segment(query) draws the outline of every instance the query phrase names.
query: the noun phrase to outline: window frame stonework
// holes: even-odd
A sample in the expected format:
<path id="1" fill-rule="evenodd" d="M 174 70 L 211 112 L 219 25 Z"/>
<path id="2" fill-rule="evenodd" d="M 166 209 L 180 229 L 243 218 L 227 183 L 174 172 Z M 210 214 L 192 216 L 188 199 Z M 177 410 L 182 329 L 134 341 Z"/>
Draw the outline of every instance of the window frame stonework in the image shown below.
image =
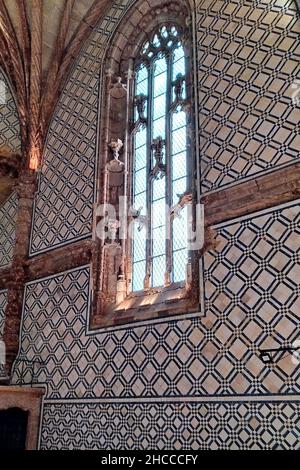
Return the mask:
<path id="1" fill-rule="evenodd" d="M 133 162 L 132 133 L 132 116 L 134 93 L 134 65 L 141 47 L 152 35 L 154 31 L 167 24 L 177 26 L 184 34 L 183 44 L 190 66 L 187 71 L 187 96 L 190 102 L 190 107 L 187 113 L 190 143 L 195 141 L 194 111 L 195 97 L 193 83 L 193 43 L 191 31 L 191 13 L 187 2 L 180 0 L 170 2 L 160 2 L 159 6 L 150 9 L 147 1 L 138 2 L 138 10 L 130 11 L 119 27 L 107 52 L 103 68 L 102 87 L 102 99 L 103 107 L 101 111 L 98 184 L 98 204 L 109 200 L 116 204 L 111 188 L 108 181 L 111 176 L 109 162 L 119 160 L 120 173 L 124 173 L 124 183 L 118 195 L 126 195 L 132 202 L 132 166 Z M 131 250 L 131 239 L 120 240 L 108 247 L 94 236 L 95 247 L 93 259 L 92 300 L 91 328 L 102 328 L 134 323 L 157 318 L 190 313 L 200 311 L 199 300 L 199 269 L 200 255 L 198 251 L 189 252 L 189 260 L 186 281 L 157 288 L 148 288 L 143 291 L 133 292 L 129 289 L 132 275 Z M 191 165 L 190 178 L 193 184 L 191 191 L 194 206 L 199 201 L 200 195 L 197 186 L 197 178 L 191 175 L 199 175 L 198 161 L 194 145 L 189 145 L 188 156 Z M 94 219 L 94 229 L 99 220 L 95 214 Z M 116 150 L 117 142 L 122 142 Z"/>

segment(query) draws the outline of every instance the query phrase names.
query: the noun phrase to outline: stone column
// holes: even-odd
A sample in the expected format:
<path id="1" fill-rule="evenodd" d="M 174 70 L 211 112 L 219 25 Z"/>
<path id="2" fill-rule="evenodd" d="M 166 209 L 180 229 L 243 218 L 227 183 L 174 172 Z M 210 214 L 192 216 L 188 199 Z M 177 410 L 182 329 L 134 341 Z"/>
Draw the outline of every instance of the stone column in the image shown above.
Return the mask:
<path id="1" fill-rule="evenodd" d="M 25 169 L 20 175 L 17 187 L 16 189 L 19 197 L 16 225 L 16 240 L 13 260 L 10 271 L 10 275 L 7 283 L 8 295 L 4 329 L 4 340 L 6 347 L 6 374 L 10 375 L 12 365 L 17 355 L 19 346 L 19 336 L 25 280 L 25 271 L 28 257 L 32 214 L 33 204 L 36 187 L 36 173 Z"/>

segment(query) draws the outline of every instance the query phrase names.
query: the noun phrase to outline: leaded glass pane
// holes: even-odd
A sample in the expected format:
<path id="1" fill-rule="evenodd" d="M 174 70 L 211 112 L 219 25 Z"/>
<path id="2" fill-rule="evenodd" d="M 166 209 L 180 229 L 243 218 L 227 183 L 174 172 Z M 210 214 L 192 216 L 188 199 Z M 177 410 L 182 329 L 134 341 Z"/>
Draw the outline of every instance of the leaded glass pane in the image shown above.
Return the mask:
<path id="1" fill-rule="evenodd" d="M 159 287 L 164 285 L 165 276 L 166 264 L 166 259 L 165 255 L 163 255 L 152 259 L 152 287 Z"/>
<path id="2" fill-rule="evenodd" d="M 177 180 L 173 181 L 173 202 L 174 206 L 177 202 L 178 204 L 178 195 L 181 195 L 185 193 L 187 189 L 187 178 L 185 177 Z"/>
<path id="3" fill-rule="evenodd" d="M 134 263 L 144 260 L 145 260 L 146 250 L 146 230 L 144 229 L 140 230 L 138 224 L 136 223 L 134 227 L 134 246 L 133 259 Z"/>
<path id="4" fill-rule="evenodd" d="M 163 38 L 167 38 L 168 36 L 168 32 L 166 27 L 165 26 L 161 28 L 161 35 Z"/>
<path id="5" fill-rule="evenodd" d="M 162 179 L 158 179 L 153 182 L 153 201 L 155 201 L 157 200 L 165 197 L 165 187 L 166 185 L 165 180 L 163 177 Z"/>
<path id="6" fill-rule="evenodd" d="M 162 93 L 166 93 L 167 86 L 167 73 L 165 72 L 155 76 L 154 83 L 154 97 L 160 96 Z"/>
<path id="7" fill-rule="evenodd" d="M 161 54 L 154 62 L 153 69 L 154 67 L 154 75 L 155 77 L 167 71 L 167 61 L 165 57 Z"/>
<path id="8" fill-rule="evenodd" d="M 186 149 L 187 144 L 186 127 L 181 127 L 183 128 L 178 129 L 173 132 L 172 133 L 172 154 L 174 155 L 183 151 Z"/>
<path id="9" fill-rule="evenodd" d="M 187 209 L 186 207 L 180 212 L 180 217 L 176 217 L 173 222 L 173 250 L 176 251 L 186 249 L 187 245 Z"/>
<path id="10" fill-rule="evenodd" d="M 153 120 L 160 118 L 166 114 L 166 95 L 164 92 L 163 94 L 153 99 Z"/>
<path id="11" fill-rule="evenodd" d="M 165 135 L 166 129 L 166 121 L 165 117 L 163 117 L 153 122 L 153 136 L 156 138 L 160 136 L 163 139 L 165 139 L 166 133 Z"/>
<path id="12" fill-rule="evenodd" d="M 148 92 L 148 80 L 143 80 L 143 81 L 137 84 L 136 91 L 136 95 L 142 95 L 147 96 Z"/>
<path id="13" fill-rule="evenodd" d="M 173 253 L 173 281 L 174 283 L 179 282 L 184 280 L 186 276 L 187 254 L 187 250 L 185 249 L 183 250 L 177 251 Z"/>
<path id="14" fill-rule="evenodd" d="M 147 68 L 143 63 L 137 71 L 136 80 L 137 88 L 140 83 L 148 79 L 148 70 Z"/>
<path id="15" fill-rule="evenodd" d="M 153 229 L 152 255 L 154 257 L 165 254 L 166 245 L 165 234 L 165 226 L 164 226 Z"/>
<path id="16" fill-rule="evenodd" d="M 174 113 L 173 112 L 172 119 L 172 130 L 174 131 L 178 129 L 186 126 L 186 113 L 182 111 Z"/>
<path id="17" fill-rule="evenodd" d="M 142 192 L 142 193 L 135 195 L 134 196 L 134 209 L 136 210 L 140 210 L 141 208 L 141 213 L 142 215 L 146 215 L 146 209 L 147 203 L 146 192 Z"/>
<path id="18" fill-rule="evenodd" d="M 148 129 L 144 128 L 140 130 L 136 133 L 135 142 L 135 149 L 137 149 L 142 146 L 146 145 L 147 139 L 147 130 Z"/>
<path id="19" fill-rule="evenodd" d="M 187 191 L 187 117 L 183 102 L 186 98 L 186 58 L 178 29 L 174 26 L 162 26 L 142 48 L 142 60 L 147 60 L 147 66 L 141 63 L 137 69 L 135 93 L 136 98 L 135 115 L 135 122 L 138 122 L 140 109 L 144 106 L 144 130 L 140 127 L 134 138 L 134 173 L 133 200 L 135 209 L 141 209 L 142 215 L 151 214 L 150 226 L 141 232 L 137 223 L 134 231 L 136 239 L 133 243 L 133 290 L 143 290 L 147 263 L 152 266 L 151 279 L 152 287 L 164 286 L 167 256 L 172 257 L 173 267 L 172 278 L 173 282 L 184 281 L 186 273 L 187 254 L 187 223 L 186 208 L 181 212 L 182 217 L 172 220 L 172 243 L 166 243 L 166 228 L 168 224 L 168 214 L 165 204 L 176 205 L 179 196 Z M 146 241 L 146 233 L 150 234 L 150 241 Z M 159 137 L 163 142 L 158 146 Z M 171 109 L 166 107 L 172 103 Z M 147 207 L 147 203 L 151 203 L 151 207 Z M 147 252 L 147 243 L 150 244 Z"/>
<path id="20" fill-rule="evenodd" d="M 166 205 L 165 198 L 153 202 L 152 207 L 152 227 L 153 229 L 161 226 L 166 224 Z"/>
<path id="21" fill-rule="evenodd" d="M 147 166 L 147 149 L 146 145 L 144 145 L 135 150 L 135 154 L 136 158 L 135 159 L 135 171 L 137 171 Z"/>
<path id="22" fill-rule="evenodd" d="M 176 180 L 183 176 L 187 175 L 187 165 L 186 152 L 181 152 L 183 153 L 176 154 L 172 159 L 172 176 L 173 180 Z"/>
<path id="23" fill-rule="evenodd" d="M 145 261 L 141 261 L 133 264 L 133 273 L 132 286 L 132 290 L 136 292 L 144 289 L 144 283 L 146 268 L 146 263 Z"/>
<path id="24" fill-rule="evenodd" d="M 134 186 L 134 193 L 137 194 L 138 194 L 145 191 L 147 182 L 147 175 L 146 168 L 144 168 L 140 170 L 136 172 L 135 171 Z"/>

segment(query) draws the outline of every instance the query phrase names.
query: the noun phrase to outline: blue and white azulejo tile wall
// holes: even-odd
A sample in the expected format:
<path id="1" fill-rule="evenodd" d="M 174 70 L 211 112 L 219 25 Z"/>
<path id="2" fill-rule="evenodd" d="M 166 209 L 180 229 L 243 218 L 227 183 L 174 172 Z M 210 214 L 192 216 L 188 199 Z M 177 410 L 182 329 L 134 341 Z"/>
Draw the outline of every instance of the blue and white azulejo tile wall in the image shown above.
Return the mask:
<path id="1" fill-rule="evenodd" d="M 17 107 L 11 90 L 8 82 L 4 74 L 0 68 L 0 150 L 4 148 L 7 151 L 14 153 L 20 152 L 21 146 L 21 142 L 19 118 L 18 113 Z"/>
<path id="2" fill-rule="evenodd" d="M 74 448 L 196 448 L 299 448 L 300 427 L 299 422 L 299 365 L 287 357 L 270 367 L 259 360 L 259 348 L 291 344 L 299 336 L 299 200 L 291 203 L 218 225 L 218 247 L 204 256 L 204 312 L 175 320 L 98 332 L 89 332 L 90 274 L 87 266 L 26 284 L 19 356 L 14 369 L 14 382 L 21 380 L 23 359 L 43 359 L 35 372 L 36 383 L 47 387 L 41 422 L 40 447 L 45 449 Z M 297 27 L 295 6 L 291 0 L 266 2 L 233 0 L 207 2 L 198 0 L 197 5 L 200 118 L 202 125 L 202 189 L 210 191 L 291 163 L 298 157 L 294 153 L 296 134 L 295 110 L 289 97 L 285 97 L 287 81 L 285 67 L 294 61 Z M 134 2 L 117 1 L 83 50 L 68 80 L 50 129 L 40 185 L 36 200 L 30 254 L 36 254 L 90 235 L 94 185 L 99 84 L 99 75 L 106 45 L 122 16 Z M 278 136 L 259 129 L 259 123 L 272 124 L 284 144 L 278 144 Z M 257 101 L 250 101 L 253 93 L 272 102 L 261 112 Z M 258 51 L 269 53 L 281 65 L 275 69 Z M 275 122 L 276 102 L 286 107 L 286 113 Z M 282 32 L 292 48 L 289 55 L 277 37 Z M 242 142 L 248 125 L 247 134 L 257 151 L 246 148 Z M 25 366 L 23 378 L 30 383 L 32 371 Z M 255 32 L 259 18 L 262 25 L 260 38 Z M 274 44 L 268 46 L 268 34 L 274 34 Z M 243 93 L 236 92 L 243 84 Z"/>
<path id="3" fill-rule="evenodd" d="M 15 244 L 15 234 L 17 214 L 18 202 L 18 197 L 16 191 L 9 196 L 9 197 L 1 207 L 0 205 L 0 268 L 4 268 L 10 265 L 13 257 L 13 253 Z"/>
<path id="4" fill-rule="evenodd" d="M 127 328 L 96 332 L 89 331 L 89 266 L 84 267 L 30 283 L 26 286 L 22 324 L 21 346 L 14 373 L 15 384 L 21 379 L 23 359 L 42 359 L 43 363 L 36 369 L 35 382 L 47 386 L 41 432 L 41 446 L 58 448 L 69 445 L 64 439 L 65 430 L 53 430 L 53 422 L 60 423 L 71 413 L 90 426 L 84 434 L 71 419 L 76 431 L 70 445 L 81 447 L 102 447 L 104 429 L 100 424 L 113 419 L 115 426 L 107 427 L 106 444 L 111 449 L 119 429 L 130 416 L 134 423 L 146 422 L 147 409 L 156 414 L 162 412 L 161 423 L 176 422 L 186 430 L 177 443 L 176 425 L 170 433 L 180 449 L 192 443 L 200 448 L 214 447 L 218 441 L 214 425 L 227 435 L 223 448 L 235 447 L 245 435 L 244 447 L 274 448 L 296 447 L 300 430 L 295 421 L 300 393 L 299 364 L 287 356 L 277 363 L 269 365 L 262 363 L 259 357 L 259 348 L 291 344 L 299 338 L 299 252 L 300 248 L 299 209 L 300 200 L 218 225 L 217 249 L 206 254 L 204 265 L 205 297 L 206 309 L 204 317 L 195 314 L 188 318 Z M 126 445 L 121 439 L 117 446 L 140 447 L 149 446 L 149 436 L 141 443 L 137 428 L 127 435 Z M 205 412 L 201 428 L 189 422 L 197 410 Z M 151 430 L 155 443 L 161 442 L 162 437 L 156 426 Z M 25 366 L 23 379 L 31 383 L 31 367 Z M 285 413 L 290 413 L 290 421 L 286 420 Z M 270 438 L 273 427 L 275 435 Z M 132 406 L 137 414 L 133 416 Z"/>
<path id="5" fill-rule="evenodd" d="M 0 340 L 3 335 L 4 329 L 5 316 L 5 312 L 7 304 L 7 291 L 5 290 L 0 290 Z"/>
<path id="6" fill-rule="evenodd" d="M 300 145 L 299 130 L 300 114 L 299 110 L 300 40 L 300 22 L 295 0 L 284 0 L 280 1 L 240 0 L 212 1 L 201 0 L 197 1 L 197 26 L 199 107 L 202 180 L 202 192 L 210 192 L 282 167 L 299 161 L 299 151 Z"/>

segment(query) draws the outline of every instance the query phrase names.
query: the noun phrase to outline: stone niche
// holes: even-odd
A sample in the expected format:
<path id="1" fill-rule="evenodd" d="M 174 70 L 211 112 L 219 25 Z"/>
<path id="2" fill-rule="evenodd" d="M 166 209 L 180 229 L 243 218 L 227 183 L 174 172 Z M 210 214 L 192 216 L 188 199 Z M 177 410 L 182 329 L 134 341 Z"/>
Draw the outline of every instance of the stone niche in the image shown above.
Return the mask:
<path id="1" fill-rule="evenodd" d="M 45 392 L 45 390 L 41 388 L 29 388 L 13 386 L 0 386 L 0 410 L 8 410 L 13 408 L 17 408 L 22 410 L 28 412 L 28 417 L 26 439 L 26 450 L 36 450 L 38 443 L 38 435 L 42 397 Z"/>

